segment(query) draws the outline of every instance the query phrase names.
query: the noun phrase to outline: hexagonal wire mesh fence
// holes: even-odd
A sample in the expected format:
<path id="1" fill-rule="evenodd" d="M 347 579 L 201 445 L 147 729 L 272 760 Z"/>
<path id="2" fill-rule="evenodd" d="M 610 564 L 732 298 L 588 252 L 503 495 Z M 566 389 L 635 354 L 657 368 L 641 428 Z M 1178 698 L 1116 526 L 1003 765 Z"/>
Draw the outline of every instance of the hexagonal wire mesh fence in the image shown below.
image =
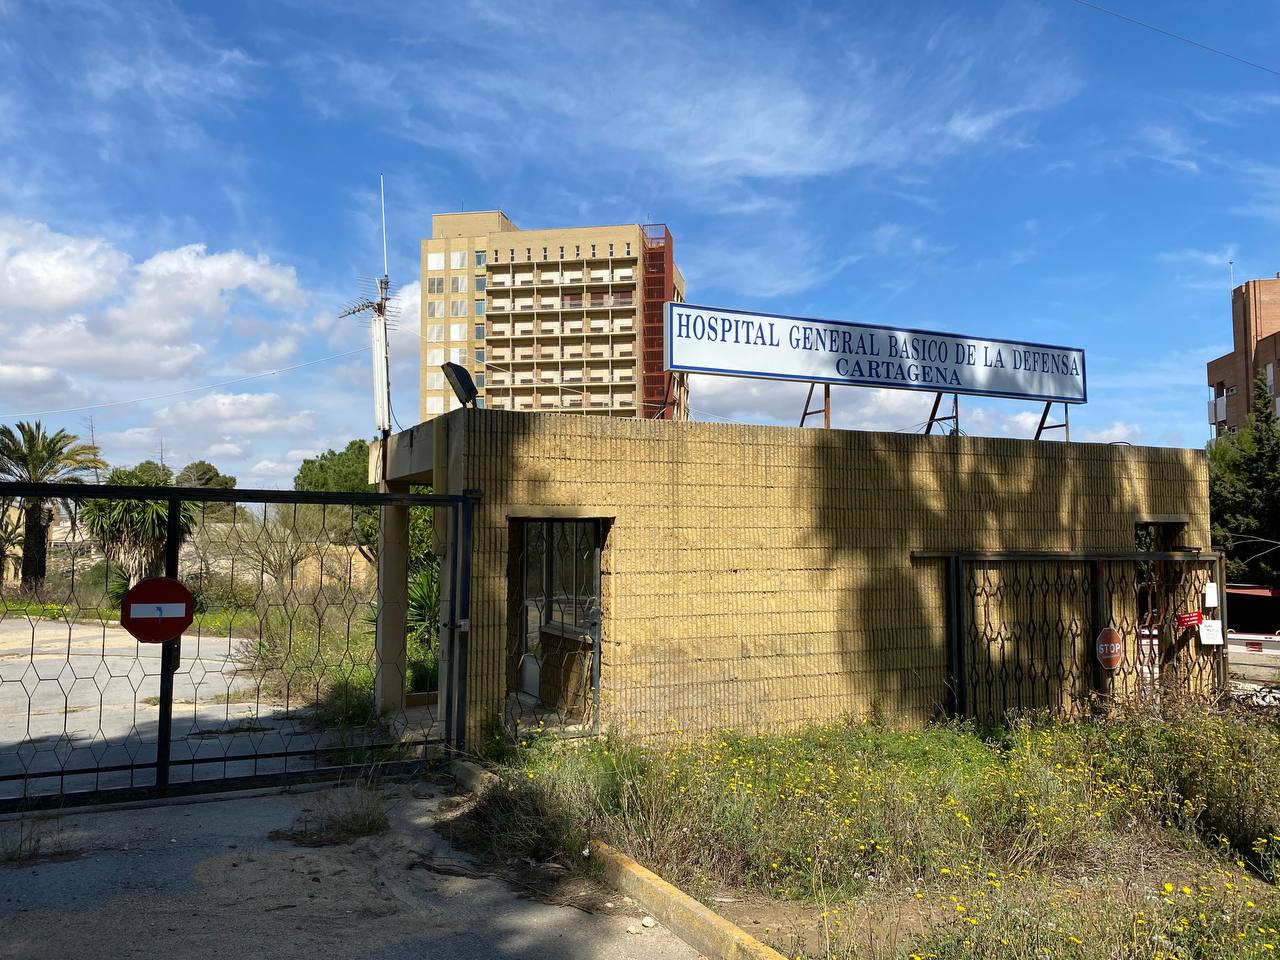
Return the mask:
<path id="1" fill-rule="evenodd" d="M 356 766 L 414 761 L 452 725 L 439 708 L 441 664 L 464 638 L 469 568 L 470 498 L 404 494 L 346 494 L 0 483 L 0 509 L 10 536 L 0 556 L 0 809 L 173 789 L 193 789 L 321 775 Z M 407 654 L 381 661 L 375 639 L 381 596 L 377 557 L 380 510 L 394 506 L 408 508 Z M 195 618 L 180 640 L 163 644 L 139 643 L 120 626 L 120 600 L 130 583 L 155 575 L 175 576 L 193 592 Z M 392 691 L 377 703 L 374 688 Z M 442 626 L 442 608 L 455 616 Z"/>
<path id="2" fill-rule="evenodd" d="M 964 553 L 947 555 L 950 713 L 986 724 L 1002 724 L 1018 716 L 1041 715 L 1074 720 L 1108 704 L 1123 703 L 1156 709 L 1167 699 L 1215 699 L 1227 693 L 1226 646 L 1201 644 L 1197 626 L 1188 622 L 1196 613 L 1225 620 L 1224 568 L 1219 554 L 1134 552 L 1111 554 Z M 1120 645 L 1118 664 L 1105 667 L 1097 653 L 1098 638 L 1107 627 L 1116 631 Z"/>

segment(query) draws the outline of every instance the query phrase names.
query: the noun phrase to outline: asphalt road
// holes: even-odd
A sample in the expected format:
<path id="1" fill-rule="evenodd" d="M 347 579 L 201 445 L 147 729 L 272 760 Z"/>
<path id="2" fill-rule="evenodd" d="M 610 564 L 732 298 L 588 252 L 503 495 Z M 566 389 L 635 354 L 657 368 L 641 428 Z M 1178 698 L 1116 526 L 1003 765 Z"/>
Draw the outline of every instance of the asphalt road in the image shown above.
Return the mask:
<path id="1" fill-rule="evenodd" d="M 17 795 L 22 783 L 3 776 L 146 763 L 155 759 L 159 710 L 161 646 L 139 643 L 120 627 L 8 617 L 0 621 L 0 798 Z M 306 728 L 304 715 L 255 698 L 252 678 L 237 664 L 237 641 L 224 637 L 187 637 L 182 640 L 180 666 L 174 677 L 173 744 L 171 750 L 174 760 L 274 753 L 315 744 L 317 733 Z M 150 784 L 154 775 L 147 771 L 119 772 L 30 781 L 32 791 L 76 790 Z M 175 768 L 175 783 L 192 775 L 227 776 L 273 772 L 260 761 Z"/>
<path id="2" fill-rule="evenodd" d="M 343 789 L 63 815 L 37 825 L 43 861 L 0 868 L 0 960 L 107 960 L 163 957 L 167 960 L 314 960 L 318 957 L 388 960 L 528 958 L 534 960 L 693 960 L 698 954 L 662 927 L 643 928 L 637 909 L 614 897 L 612 910 L 597 896 L 598 913 L 544 903 L 501 880 L 481 875 L 486 869 L 452 847 L 432 829 L 443 798 L 423 795 L 440 789 L 422 785 L 393 787 L 387 797 L 392 828 L 385 834 L 338 846 L 304 847 L 268 835 L 328 810 L 340 809 L 356 791 Z M 13 841 L 16 822 L 0 820 L 0 844 Z"/>

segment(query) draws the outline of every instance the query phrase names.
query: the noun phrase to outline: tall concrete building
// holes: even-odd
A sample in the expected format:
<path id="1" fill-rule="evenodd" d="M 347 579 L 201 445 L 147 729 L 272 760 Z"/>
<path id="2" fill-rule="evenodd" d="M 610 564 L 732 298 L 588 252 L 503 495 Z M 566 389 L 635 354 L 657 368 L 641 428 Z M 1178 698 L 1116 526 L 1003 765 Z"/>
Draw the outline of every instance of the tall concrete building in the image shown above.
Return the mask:
<path id="1" fill-rule="evenodd" d="M 1253 382 L 1259 370 L 1265 375 L 1272 397 L 1276 394 L 1277 368 L 1280 364 L 1280 273 L 1275 279 L 1250 280 L 1235 288 L 1232 293 L 1233 351 L 1207 364 L 1207 376 L 1212 398 L 1209 402 L 1209 421 L 1216 437 L 1235 432 L 1245 425 L 1252 404 Z M 1280 401 L 1276 403 L 1280 413 Z"/>
<path id="2" fill-rule="evenodd" d="M 673 258 L 673 240 L 665 225 L 594 226 L 545 230 L 521 230 L 501 211 L 434 214 L 431 237 L 422 243 L 422 267 L 420 418 L 426 421 L 459 405 L 440 368 L 447 359 L 467 367 L 479 388 L 481 405 L 497 409 L 570 411 L 597 415 L 673 419 L 687 419 L 687 385 L 684 378 L 663 370 L 663 302 L 684 300 L 684 279 Z"/>

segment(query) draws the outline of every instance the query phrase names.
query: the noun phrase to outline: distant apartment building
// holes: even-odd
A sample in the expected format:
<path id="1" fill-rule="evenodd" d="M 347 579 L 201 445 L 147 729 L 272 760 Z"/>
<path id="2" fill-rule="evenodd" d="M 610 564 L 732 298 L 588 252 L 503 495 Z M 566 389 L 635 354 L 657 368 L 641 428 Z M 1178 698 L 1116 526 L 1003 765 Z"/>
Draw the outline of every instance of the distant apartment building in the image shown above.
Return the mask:
<path id="1" fill-rule="evenodd" d="M 1211 393 L 1209 404 L 1209 421 L 1215 437 L 1236 432 L 1245 425 L 1252 403 L 1253 382 L 1259 370 L 1265 375 L 1271 395 L 1276 395 L 1276 371 L 1280 361 L 1280 273 L 1276 278 L 1251 280 L 1235 288 L 1232 293 L 1233 352 L 1207 363 L 1207 378 Z"/>
<path id="2" fill-rule="evenodd" d="M 420 417 L 424 422 L 459 405 L 440 368 L 448 360 L 468 368 L 479 390 L 479 405 L 500 409 L 582 412 L 586 414 L 663 419 L 687 419 L 687 385 L 684 378 L 663 370 L 663 303 L 684 300 L 684 279 L 673 258 L 673 239 L 664 224 L 596 226 L 543 230 L 521 230 L 501 211 L 434 214 L 431 237 L 422 243 L 422 268 Z"/>

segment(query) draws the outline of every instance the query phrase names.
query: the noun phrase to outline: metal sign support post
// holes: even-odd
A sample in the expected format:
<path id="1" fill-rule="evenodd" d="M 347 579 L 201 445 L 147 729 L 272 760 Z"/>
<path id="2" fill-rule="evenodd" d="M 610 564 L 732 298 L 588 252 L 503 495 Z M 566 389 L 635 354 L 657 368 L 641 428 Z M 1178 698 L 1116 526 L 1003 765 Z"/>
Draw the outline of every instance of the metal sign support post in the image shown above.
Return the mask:
<path id="1" fill-rule="evenodd" d="M 1069 406 L 1066 402 L 1062 402 L 1063 410 L 1063 419 L 1061 423 L 1052 424 L 1047 422 L 1053 405 L 1055 401 L 1046 401 L 1035 436 L 1034 440 L 1040 440 L 1047 431 L 1060 429 L 1064 431 L 1064 442 L 1070 442 L 1069 421 Z"/>
<path id="2" fill-rule="evenodd" d="M 952 401 L 952 413 L 945 416 L 939 416 L 940 407 L 945 393 L 940 391 L 935 394 L 935 398 L 925 431 L 926 434 L 931 434 L 935 424 L 940 427 L 945 422 L 950 421 L 952 426 L 951 435 L 959 435 L 960 431 L 958 417 L 959 408 L 958 403 L 958 394 L 954 393 L 950 394 Z"/>
<path id="3" fill-rule="evenodd" d="M 155 786 L 163 794 L 169 786 L 174 675 L 179 667 L 181 637 L 161 644 L 159 711 L 157 729 Z M 181 541 L 181 528 L 180 519 L 181 501 L 175 497 L 170 497 L 167 503 L 167 523 L 165 549 L 165 576 L 174 579 L 178 578 Z"/>
<path id="4" fill-rule="evenodd" d="M 822 415 L 824 422 L 824 429 L 830 430 L 831 426 L 830 417 L 831 410 L 830 391 L 830 383 L 823 383 L 823 405 L 819 408 L 811 408 L 814 391 L 818 384 L 811 381 L 805 404 L 804 411 L 800 419 L 799 426 L 804 427 L 808 417 Z"/>

